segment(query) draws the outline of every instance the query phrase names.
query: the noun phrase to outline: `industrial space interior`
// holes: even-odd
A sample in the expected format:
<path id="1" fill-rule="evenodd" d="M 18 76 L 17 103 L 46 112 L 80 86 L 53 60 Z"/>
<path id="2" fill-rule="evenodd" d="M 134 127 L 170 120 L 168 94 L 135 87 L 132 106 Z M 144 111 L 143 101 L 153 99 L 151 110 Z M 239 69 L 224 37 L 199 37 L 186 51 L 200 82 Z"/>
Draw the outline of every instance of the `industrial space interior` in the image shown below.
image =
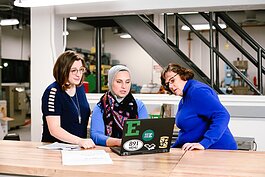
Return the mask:
<path id="1" fill-rule="evenodd" d="M 265 58 L 265 3 L 257 1 L 242 4 L 236 0 L 230 3 L 224 0 L 223 5 L 215 1 L 200 5 L 197 1 L 177 4 L 173 2 L 151 1 L 142 2 L 135 0 L 96 2 L 80 4 L 79 3 L 36 7 L 16 7 L 13 0 L 0 0 L 0 50 L 1 66 L 0 79 L 1 139 L 40 142 L 42 130 L 41 97 L 47 85 L 53 81 L 52 69 L 58 54 L 65 50 L 75 50 L 85 58 L 88 71 L 85 75 L 85 82 L 88 101 L 92 110 L 102 95 L 108 90 L 107 80 L 109 68 L 117 64 L 122 64 L 131 69 L 132 77 L 132 93 L 144 102 L 151 118 L 160 117 L 165 114 L 170 117 L 175 117 L 180 98 L 167 93 L 161 85 L 160 76 L 163 67 L 170 63 L 174 62 L 193 70 L 196 79 L 209 85 L 217 92 L 221 102 L 228 110 L 231 116 L 229 127 L 236 138 L 239 150 L 248 151 L 265 151 L 264 129 L 265 123 L 265 89 L 264 76 L 265 70 L 263 62 Z M 12 24 L 5 24 L 6 20 L 12 20 Z M 178 134 L 177 130 L 173 133 L 176 139 Z"/>
<path id="2" fill-rule="evenodd" d="M 48 1 L 24 0 L 0 0 L 0 143 L 1 149 L 0 176 L 119 176 L 265 176 L 265 150 L 265 96 L 265 67 L 264 63 L 265 55 L 265 3 L 261 0 L 243 1 L 237 0 L 207 1 L 124 0 L 54 0 Z M 94 149 L 84 149 L 77 145 L 72 149 L 47 150 L 45 144 L 41 140 L 43 125 L 41 107 L 41 99 L 44 91 L 48 85 L 54 81 L 52 70 L 58 56 L 65 50 L 74 50 L 83 56 L 87 65 L 84 84 L 86 91 L 86 95 L 91 111 L 95 106 L 101 97 L 108 89 L 108 72 L 111 67 L 118 64 L 127 66 L 131 71 L 132 83 L 131 90 L 135 98 L 142 100 L 147 109 L 149 118 L 163 120 L 164 117 L 175 117 L 180 101 L 182 97 L 168 94 L 161 84 L 160 77 L 162 69 L 170 63 L 177 63 L 193 71 L 195 79 L 207 84 L 215 90 L 221 102 L 229 112 L 230 118 L 228 126 L 237 143 L 238 150 L 220 150 L 214 149 L 186 151 L 180 148 L 170 148 L 170 153 L 148 154 L 133 156 L 120 156 L 116 154 L 108 147 L 98 146 Z M 173 131 L 173 137 L 169 141 L 171 146 L 178 137 L 178 127 L 174 126 Z M 146 144 L 141 147 L 153 149 L 153 145 Z M 151 132 L 150 128 L 144 132 Z M 147 137 L 144 143 L 148 143 Z"/>

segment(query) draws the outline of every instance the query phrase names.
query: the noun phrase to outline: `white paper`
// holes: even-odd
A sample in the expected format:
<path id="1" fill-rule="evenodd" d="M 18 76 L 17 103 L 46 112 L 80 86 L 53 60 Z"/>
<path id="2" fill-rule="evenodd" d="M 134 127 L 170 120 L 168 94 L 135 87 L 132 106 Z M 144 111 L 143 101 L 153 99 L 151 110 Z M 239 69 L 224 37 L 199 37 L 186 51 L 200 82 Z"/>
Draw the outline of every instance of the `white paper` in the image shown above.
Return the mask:
<path id="1" fill-rule="evenodd" d="M 63 150 L 61 151 L 62 157 L 62 164 L 65 165 L 86 165 L 105 164 L 111 164 L 113 163 L 108 153 L 107 153 L 103 150 L 89 150 L 71 151 L 67 151 Z"/>
<path id="2" fill-rule="evenodd" d="M 55 143 L 45 145 L 37 147 L 42 149 L 57 150 L 80 150 L 80 149 L 79 145 L 70 144 L 62 143 L 55 142 Z"/>

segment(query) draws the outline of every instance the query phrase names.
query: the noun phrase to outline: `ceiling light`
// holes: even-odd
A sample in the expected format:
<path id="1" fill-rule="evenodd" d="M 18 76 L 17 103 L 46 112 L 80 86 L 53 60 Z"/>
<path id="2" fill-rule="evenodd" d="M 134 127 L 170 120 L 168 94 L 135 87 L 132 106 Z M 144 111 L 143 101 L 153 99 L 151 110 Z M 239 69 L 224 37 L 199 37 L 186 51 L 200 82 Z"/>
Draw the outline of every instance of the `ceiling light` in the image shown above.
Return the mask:
<path id="1" fill-rule="evenodd" d="M 198 12 L 179 12 L 178 14 L 182 15 L 189 14 L 198 14 Z"/>
<path id="2" fill-rule="evenodd" d="M 120 38 L 127 39 L 131 38 L 131 36 L 127 33 L 122 33 L 121 35 L 120 33 Z"/>
<path id="3" fill-rule="evenodd" d="M 68 17 L 72 20 L 77 20 L 77 17 Z"/>
<path id="4" fill-rule="evenodd" d="M 19 21 L 16 19 L 4 19 L 0 20 L 0 25 L 2 26 L 15 25 L 19 24 Z"/>
<path id="5" fill-rule="evenodd" d="M 210 25 L 208 24 L 195 24 L 197 25 L 192 25 L 195 30 L 209 30 L 210 29 Z M 182 30 L 189 31 L 190 29 L 188 26 L 184 25 L 181 27 Z M 219 24 L 220 28 L 225 29 L 227 27 L 226 24 Z M 214 25 L 213 28 L 214 29 L 215 29 Z"/>
<path id="6" fill-rule="evenodd" d="M 15 6 L 22 7 L 32 7 L 49 6 L 62 5 L 73 4 L 88 3 L 99 2 L 112 1 L 116 1 L 114 0 L 15 0 L 14 3 Z"/>
<path id="7" fill-rule="evenodd" d="M 3 64 L 4 67 L 8 67 L 8 63 L 6 62 L 4 63 Z"/>

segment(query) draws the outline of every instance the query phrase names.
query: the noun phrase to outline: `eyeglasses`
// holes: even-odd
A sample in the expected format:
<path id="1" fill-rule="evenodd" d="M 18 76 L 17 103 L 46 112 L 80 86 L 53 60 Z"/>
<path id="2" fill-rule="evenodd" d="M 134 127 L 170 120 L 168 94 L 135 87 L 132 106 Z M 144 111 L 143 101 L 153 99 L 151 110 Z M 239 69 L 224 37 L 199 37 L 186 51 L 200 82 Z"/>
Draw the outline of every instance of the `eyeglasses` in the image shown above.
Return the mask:
<path id="1" fill-rule="evenodd" d="M 73 74 L 76 75 L 77 73 L 84 74 L 86 72 L 86 68 L 84 67 L 82 67 L 78 70 L 77 68 L 73 68 L 69 71 Z"/>
<path id="2" fill-rule="evenodd" d="M 175 81 L 175 79 L 174 78 L 179 74 L 176 74 L 170 78 L 168 82 L 165 83 L 166 90 L 167 89 L 169 89 L 169 84 L 173 84 Z"/>

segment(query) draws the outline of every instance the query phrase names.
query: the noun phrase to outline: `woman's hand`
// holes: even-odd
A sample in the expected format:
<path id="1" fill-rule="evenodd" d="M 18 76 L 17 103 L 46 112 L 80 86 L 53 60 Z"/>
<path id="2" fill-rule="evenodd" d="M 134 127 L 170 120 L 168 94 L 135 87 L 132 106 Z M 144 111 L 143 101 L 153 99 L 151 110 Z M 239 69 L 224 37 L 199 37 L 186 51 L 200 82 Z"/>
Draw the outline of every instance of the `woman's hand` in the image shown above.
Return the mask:
<path id="1" fill-rule="evenodd" d="M 117 138 L 115 138 L 109 137 L 106 142 L 106 146 L 110 147 L 113 146 L 121 146 L 121 139 Z"/>
<path id="2" fill-rule="evenodd" d="M 182 149 L 186 151 L 197 150 L 204 150 L 205 148 L 199 143 L 185 143 L 182 147 Z"/>
<path id="3" fill-rule="evenodd" d="M 96 147 L 92 139 L 88 138 L 89 139 L 81 139 L 78 141 L 78 145 L 81 147 L 83 147 L 85 149 L 95 148 Z"/>

